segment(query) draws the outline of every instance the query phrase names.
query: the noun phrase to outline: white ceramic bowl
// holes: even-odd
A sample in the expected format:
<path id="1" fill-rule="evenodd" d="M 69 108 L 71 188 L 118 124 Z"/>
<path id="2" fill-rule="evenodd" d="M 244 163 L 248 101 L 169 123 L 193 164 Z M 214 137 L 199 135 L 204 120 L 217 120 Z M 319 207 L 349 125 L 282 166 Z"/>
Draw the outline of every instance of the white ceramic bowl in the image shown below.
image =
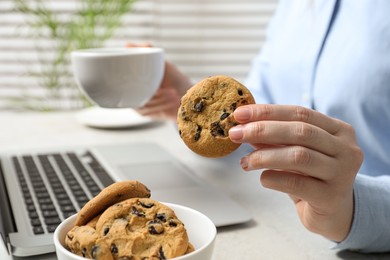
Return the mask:
<path id="1" fill-rule="evenodd" d="M 100 48 L 76 50 L 71 53 L 71 57 L 73 72 L 76 81 L 81 89 L 93 102 L 102 107 L 109 108 L 136 108 L 143 105 L 153 96 L 160 85 L 164 74 L 164 51 L 160 48 L 137 47 L 133 48 Z"/>
<path id="2" fill-rule="evenodd" d="M 176 260 L 211 260 L 213 252 L 216 236 L 216 228 L 212 221 L 205 215 L 193 209 L 184 206 L 168 203 L 163 203 L 172 208 L 175 212 L 177 216 L 185 225 L 190 241 L 195 246 L 195 251 L 181 257 L 173 258 Z M 64 242 L 66 234 L 73 226 L 76 216 L 74 215 L 62 222 L 57 228 L 54 234 L 54 244 L 56 249 L 56 253 L 59 260 L 84 260 L 86 259 L 69 252 L 64 246 Z"/>

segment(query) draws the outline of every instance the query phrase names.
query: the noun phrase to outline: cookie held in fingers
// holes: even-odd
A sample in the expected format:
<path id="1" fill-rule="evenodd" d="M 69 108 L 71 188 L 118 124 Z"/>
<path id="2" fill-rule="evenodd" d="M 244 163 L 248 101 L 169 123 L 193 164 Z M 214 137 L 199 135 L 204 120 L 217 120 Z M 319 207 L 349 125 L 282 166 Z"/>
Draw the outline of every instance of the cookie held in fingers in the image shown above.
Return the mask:
<path id="1" fill-rule="evenodd" d="M 143 184 L 137 181 L 129 180 L 131 181 L 125 181 L 117 182 L 103 189 L 98 195 L 93 198 L 87 203 L 83 207 L 78 214 L 76 219 L 75 226 L 81 226 L 86 224 L 96 216 L 101 213 L 107 208 L 112 205 L 121 201 L 131 198 L 149 198 L 151 194 L 150 190 Z"/>
<path id="2" fill-rule="evenodd" d="M 228 76 L 219 75 L 207 78 L 192 86 L 182 98 L 177 117 L 177 122 L 180 135 L 185 144 L 194 152 L 202 156 L 214 158 L 226 156 L 238 148 L 240 144 L 231 142 L 228 133 L 230 128 L 238 124 L 234 119 L 233 112 L 237 107 L 255 103 L 253 96 L 247 88 L 239 82 Z"/>

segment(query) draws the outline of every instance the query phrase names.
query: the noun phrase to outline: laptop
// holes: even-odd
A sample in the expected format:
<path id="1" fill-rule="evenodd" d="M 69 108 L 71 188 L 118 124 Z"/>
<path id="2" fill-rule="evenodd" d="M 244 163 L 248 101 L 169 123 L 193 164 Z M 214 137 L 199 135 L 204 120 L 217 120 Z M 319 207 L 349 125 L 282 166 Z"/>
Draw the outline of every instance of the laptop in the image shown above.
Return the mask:
<path id="1" fill-rule="evenodd" d="M 87 147 L 77 147 L 4 153 L 0 155 L 0 232 L 7 250 L 15 259 L 35 256 L 41 259 L 54 259 L 53 233 L 58 224 L 67 217 L 77 213 L 82 206 L 105 187 L 117 181 L 126 180 L 137 180 L 145 184 L 152 192 L 152 198 L 160 201 L 180 204 L 196 209 L 210 217 L 217 227 L 248 222 L 251 218 L 250 213 L 235 202 L 217 188 L 208 184 L 162 147 L 154 143 L 141 142 L 128 144 Z"/>

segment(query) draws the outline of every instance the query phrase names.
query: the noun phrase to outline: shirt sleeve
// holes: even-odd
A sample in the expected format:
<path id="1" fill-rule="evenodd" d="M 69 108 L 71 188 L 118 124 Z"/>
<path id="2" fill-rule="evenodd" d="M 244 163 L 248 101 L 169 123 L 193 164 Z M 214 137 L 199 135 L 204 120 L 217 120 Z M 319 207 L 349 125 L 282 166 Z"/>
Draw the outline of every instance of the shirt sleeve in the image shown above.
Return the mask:
<path id="1" fill-rule="evenodd" d="M 335 246 L 335 249 L 347 249 L 364 253 L 377 252 L 390 252 L 390 176 L 384 176 L 374 177 L 358 174 L 354 186 L 354 217 L 352 226 L 349 234 L 346 239 Z"/>

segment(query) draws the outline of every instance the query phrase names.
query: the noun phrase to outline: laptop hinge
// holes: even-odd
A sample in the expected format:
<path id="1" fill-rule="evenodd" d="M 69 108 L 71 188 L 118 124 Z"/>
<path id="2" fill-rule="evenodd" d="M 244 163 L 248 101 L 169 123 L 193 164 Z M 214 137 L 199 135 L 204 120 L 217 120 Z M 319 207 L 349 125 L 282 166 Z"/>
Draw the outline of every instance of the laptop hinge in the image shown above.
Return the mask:
<path id="1" fill-rule="evenodd" d="M 10 254 L 8 239 L 8 234 L 11 232 L 15 232 L 16 228 L 15 229 L 15 224 L 12 217 L 12 211 L 9 200 L 7 188 L 5 184 L 4 174 L 2 166 L 0 160 L 0 231 L 1 239 L 2 239 L 1 243 L 4 244 L 4 247 L 8 252 Z"/>
<path id="2" fill-rule="evenodd" d="M 7 241 L 6 238 L 5 238 L 3 233 L 0 233 L 1 238 L 0 245 L 0 255 L 3 252 L 7 252 L 8 254 L 9 256 L 10 254 L 10 245 Z"/>

